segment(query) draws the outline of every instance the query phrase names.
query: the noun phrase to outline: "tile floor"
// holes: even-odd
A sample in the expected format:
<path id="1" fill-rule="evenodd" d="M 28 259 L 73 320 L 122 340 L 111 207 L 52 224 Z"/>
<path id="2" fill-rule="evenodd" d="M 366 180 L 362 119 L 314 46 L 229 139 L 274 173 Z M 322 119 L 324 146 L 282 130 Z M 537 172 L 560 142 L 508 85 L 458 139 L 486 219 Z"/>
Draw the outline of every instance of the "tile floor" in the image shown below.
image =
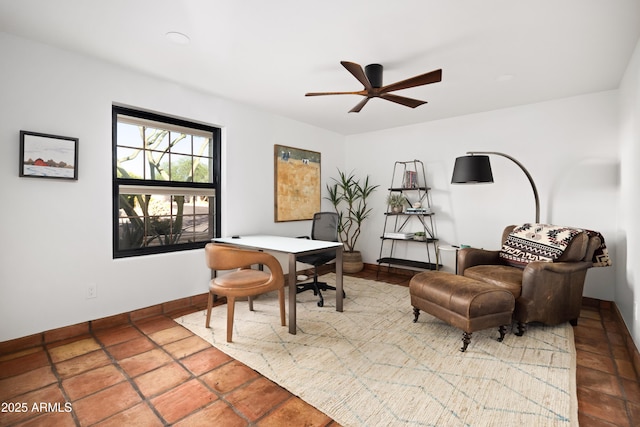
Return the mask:
<path id="1" fill-rule="evenodd" d="M 329 417 L 237 361 L 227 356 L 174 322 L 170 316 L 157 315 L 128 324 L 106 328 L 74 338 L 9 354 L 0 354 L 0 426 L 195 426 L 199 425 L 246 426 L 338 426 Z M 577 389 L 579 404 L 579 421 L 581 426 L 640 426 L 640 386 L 623 340 L 622 330 L 609 309 L 605 307 L 584 307 L 578 327 L 574 328 L 577 353 Z M 409 276 L 382 273 L 378 279 L 407 286 Z M 366 270 L 357 276 L 376 279 L 376 271 Z M 186 313 L 182 311 L 172 314 L 178 316 Z"/>

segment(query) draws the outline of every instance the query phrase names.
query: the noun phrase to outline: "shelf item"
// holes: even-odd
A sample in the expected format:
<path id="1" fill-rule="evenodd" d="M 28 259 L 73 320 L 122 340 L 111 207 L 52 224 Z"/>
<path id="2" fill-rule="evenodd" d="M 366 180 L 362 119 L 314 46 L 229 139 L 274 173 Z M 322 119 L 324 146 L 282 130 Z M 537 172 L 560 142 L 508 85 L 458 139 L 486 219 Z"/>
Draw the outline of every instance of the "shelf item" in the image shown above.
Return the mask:
<path id="1" fill-rule="evenodd" d="M 430 215 L 433 213 L 431 209 L 432 208 L 406 208 L 405 211 L 408 214 L 417 214 Z"/>
<path id="2" fill-rule="evenodd" d="M 438 241 L 435 231 L 435 223 L 434 214 L 431 204 L 430 189 L 427 185 L 423 161 L 413 160 L 404 162 L 400 161 L 395 162 L 390 186 L 388 189 L 389 195 L 400 194 L 406 199 L 408 206 L 401 212 L 394 212 L 391 207 L 387 206 L 378 262 L 378 272 L 383 265 L 408 267 L 413 269 L 430 270 L 436 270 L 440 268 L 439 262 Z M 408 245 L 418 249 L 413 251 L 416 259 L 401 258 L 396 255 L 399 251 L 401 245 Z M 409 248 L 404 246 L 401 252 L 406 253 Z M 414 236 L 418 232 L 422 232 L 423 236 Z"/>
<path id="3" fill-rule="evenodd" d="M 414 233 L 391 232 L 385 232 L 383 236 L 383 238 L 390 239 L 397 239 L 404 240 L 411 239 L 414 237 Z"/>
<path id="4" fill-rule="evenodd" d="M 414 170 L 406 170 L 404 173 L 404 178 L 403 187 L 406 188 L 410 189 L 417 188 L 418 186 L 417 176 L 417 172 Z"/>

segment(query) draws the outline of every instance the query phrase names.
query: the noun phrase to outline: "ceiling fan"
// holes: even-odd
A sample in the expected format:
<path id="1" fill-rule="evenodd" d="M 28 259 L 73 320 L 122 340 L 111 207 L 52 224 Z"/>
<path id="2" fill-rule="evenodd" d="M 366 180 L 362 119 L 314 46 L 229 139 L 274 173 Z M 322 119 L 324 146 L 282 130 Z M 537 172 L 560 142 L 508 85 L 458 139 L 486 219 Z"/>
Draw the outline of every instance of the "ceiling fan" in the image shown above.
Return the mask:
<path id="1" fill-rule="evenodd" d="M 346 61 L 341 61 L 342 65 L 357 79 L 364 85 L 364 89 L 360 91 L 340 92 L 322 92 L 306 93 L 305 96 L 342 95 L 360 95 L 366 97 L 348 112 L 358 113 L 370 99 L 378 97 L 390 101 L 412 108 L 415 108 L 428 102 L 392 94 L 390 92 L 424 85 L 433 83 L 440 82 L 442 78 L 442 69 L 436 70 L 388 85 L 382 87 L 382 78 L 383 66 L 379 64 L 373 64 L 367 65 L 364 69 L 358 64 Z"/>

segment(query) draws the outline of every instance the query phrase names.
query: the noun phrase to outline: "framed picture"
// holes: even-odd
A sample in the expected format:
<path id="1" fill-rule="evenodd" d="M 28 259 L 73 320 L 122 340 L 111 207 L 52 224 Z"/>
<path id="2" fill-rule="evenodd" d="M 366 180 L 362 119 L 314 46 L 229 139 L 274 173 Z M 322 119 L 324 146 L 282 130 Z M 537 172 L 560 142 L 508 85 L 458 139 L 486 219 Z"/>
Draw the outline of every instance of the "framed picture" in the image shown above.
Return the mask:
<path id="1" fill-rule="evenodd" d="M 274 169 L 275 193 L 274 197 L 275 205 L 274 214 L 276 222 L 303 220 L 311 220 L 315 212 L 320 212 L 321 196 L 321 153 L 279 145 L 274 145 Z"/>
<path id="2" fill-rule="evenodd" d="M 26 131 L 20 131 L 20 154 L 19 177 L 34 177 L 77 180 L 78 176 L 77 162 L 78 160 L 78 138 L 59 136 Z"/>

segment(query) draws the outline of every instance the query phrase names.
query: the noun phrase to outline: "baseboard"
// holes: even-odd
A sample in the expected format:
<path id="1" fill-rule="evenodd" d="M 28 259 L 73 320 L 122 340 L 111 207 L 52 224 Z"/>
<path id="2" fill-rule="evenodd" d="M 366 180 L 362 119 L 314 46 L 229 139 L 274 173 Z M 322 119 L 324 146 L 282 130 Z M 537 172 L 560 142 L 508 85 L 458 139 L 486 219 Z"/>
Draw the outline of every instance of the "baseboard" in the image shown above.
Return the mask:
<path id="1" fill-rule="evenodd" d="M 125 313 L 45 331 L 31 335 L 6 341 L 0 343 L 0 356 L 50 344 L 56 342 L 73 339 L 84 336 L 90 336 L 92 331 L 131 324 L 145 319 L 161 315 L 172 317 L 177 317 L 190 312 L 206 309 L 207 305 L 208 293 L 205 293 L 163 303 Z M 335 271 L 335 267 L 330 264 L 319 268 L 320 274 Z M 303 271 L 303 273 L 313 276 L 313 269 Z M 285 283 L 288 283 L 288 275 L 285 275 Z M 224 302 L 224 299 L 219 302 Z"/>
<path id="2" fill-rule="evenodd" d="M 424 270 L 414 270 L 398 267 L 389 267 L 376 264 L 363 263 L 364 267 L 363 271 L 372 272 L 376 273 L 379 271 L 383 271 L 390 274 L 405 276 L 409 276 L 410 277 Z M 331 272 L 335 272 L 335 264 L 329 263 L 318 267 L 318 274 L 320 275 L 325 274 Z M 305 269 L 307 270 L 298 271 L 298 274 L 304 274 L 309 276 L 313 276 L 313 269 Z"/>
<path id="3" fill-rule="evenodd" d="M 160 315 L 175 317 L 191 312 L 206 309 L 208 293 L 197 295 L 168 302 L 129 312 L 51 330 L 3 342 L 0 342 L 0 356 L 69 339 L 75 339 L 81 336 L 89 336 L 92 331 L 129 324 Z M 620 324 L 622 328 L 625 345 L 631 357 L 632 363 L 638 377 L 640 380 L 640 354 L 618 308 L 614 302 L 600 300 L 583 296 L 583 305 L 603 309 L 611 310 L 616 322 Z M 392 274 L 413 276 L 417 271 L 392 267 Z M 319 274 L 324 274 L 335 270 L 334 266 L 328 265 L 319 268 Z M 364 264 L 364 270 L 372 272 L 378 272 L 378 265 L 372 264 Z M 313 269 L 297 272 L 313 276 Z"/>
<path id="4" fill-rule="evenodd" d="M 623 331 L 623 338 L 627 349 L 631 358 L 632 363 L 636 373 L 636 376 L 640 382 L 640 354 L 637 347 L 634 342 L 631 335 L 621 314 L 616 304 L 612 302 L 612 313 L 616 321 L 620 324 Z"/>
<path id="5" fill-rule="evenodd" d="M 595 298 L 583 297 L 582 302 L 584 306 L 593 307 L 593 308 L 609 310 L 611 312 L 613 319 L 621 328 L 625 346 L 628 352 L 638 379 L 640 382 L 640 352 L 635 344 L 623 318 L 615 302 L 596 299 Z"/>
<path id="6" fill-rule="evenodd" d="M 6 354 L 22 351 L 56 342 L 73 339 L 84 336 L 90 336 L 93 331 L 114 327 L 127 325 L 136 322 L 161 315 L 172 317 L 177 317 L 190 312 L 204 310 L 207 306 L 208 293 L 179 299 L 133 311 L 64 327 L 58 328 L 11 340 L 0 342 L 0 357 Z"/>

